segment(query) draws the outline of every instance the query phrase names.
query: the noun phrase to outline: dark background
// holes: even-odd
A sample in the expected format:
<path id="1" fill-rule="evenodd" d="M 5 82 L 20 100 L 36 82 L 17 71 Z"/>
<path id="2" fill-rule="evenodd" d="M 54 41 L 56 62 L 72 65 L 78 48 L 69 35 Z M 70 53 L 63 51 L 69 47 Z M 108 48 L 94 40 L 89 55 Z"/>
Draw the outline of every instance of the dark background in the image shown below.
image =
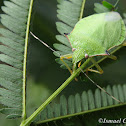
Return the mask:
<path id="1" fill-rule="evenodd" d="M 27 111 L 29 116 L 36 108 L 40 106 L 42 102 L 43 102 L 70 76 L 70 73 L 66 70 L 60 68 L 60 65 L 55 62 L 55 57 L 52 52 L 38 41 L 36 40 L 31 36 L 30 35 L 29 40 L 28 56 L 27 65 Z M 35 0 L 34 3 L 32 15 L 31 25 L 30 30 L 37 36 L 42 40 L 52 47 L 54 43 L 59 42 L 55 39 L 55 35 L 59 34 L 56 29 L 56 25 L 55 24 L 58 20 L 56 16 L 57 2 L 56 0 Z M 126 64 L 125 66 L 126 60 L 126 47 L 124 47 L 116 53 L 114 54 L 116 55 L 118 59 L 117 61 L 107 60 L 100 64 L 104 71 L 104 75 L 95 74 L 97 73 L 91 74 L 89 72 L 89 76 L 96 82 L 101 86 L 106 87 L 106 84 L 112 84 L 110 85 L 117 84 L 122 84 L 126 83 Z M 82 93 L 82 91 L 91 89 L 94 90 L 97 88 L 90 82 L 86 78 L 85 81 L 77 81 L 79 82 L 72 81 L 61 93 L 55 100 L 55 102 L 58 102 L 59 97 L 62 93 L 63 94 L 67 97 L 70 95 L 74 95 L 77 93 Z M 103 0 L 90 0 L 92 1 L 87 0 L 84 12 L 84 16 L 87 16 L 95 13 L 93 9 L 94 9 L 94 3 L 96 2 L 100 2 Z M 4 120 L 4 116 L 2 115 L 1 114 L 0 121 L 0 126 L 8 125 L 9 122 L 9 126 L 13 123 L 12 126 L 17 125 L 15 122 L 7 120 Z M 120 0 L 119 4 L 118 5 L 118 9 L 121 14 L 126 11 L 126 1 L 124 0 Z M 2 6 L 4 0 L 0 0 L 0 6 Z M 112 4 L 116 2 L 116 0 L 109 0 Z"/>

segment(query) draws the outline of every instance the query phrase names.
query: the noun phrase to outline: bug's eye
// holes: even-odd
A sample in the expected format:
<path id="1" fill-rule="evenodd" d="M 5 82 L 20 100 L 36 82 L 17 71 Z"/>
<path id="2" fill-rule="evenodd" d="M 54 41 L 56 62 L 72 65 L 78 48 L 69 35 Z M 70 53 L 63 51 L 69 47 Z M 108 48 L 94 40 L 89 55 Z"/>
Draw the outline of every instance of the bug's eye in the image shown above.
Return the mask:
<path id="1" fill-rule="evenodd" d="M 72 52 L 74 52 L 76 49 L 77 48 L 72 48 Z"/>
<path id="2" fill-rule="evenodd" d="M 89 56 L 86 52 L 85 55 L 86 60 Z"/>
<path id="3" fill-rule="evenodd" d="M 71 33 L 64 33 L 64 35 L 69 35 Z"/>

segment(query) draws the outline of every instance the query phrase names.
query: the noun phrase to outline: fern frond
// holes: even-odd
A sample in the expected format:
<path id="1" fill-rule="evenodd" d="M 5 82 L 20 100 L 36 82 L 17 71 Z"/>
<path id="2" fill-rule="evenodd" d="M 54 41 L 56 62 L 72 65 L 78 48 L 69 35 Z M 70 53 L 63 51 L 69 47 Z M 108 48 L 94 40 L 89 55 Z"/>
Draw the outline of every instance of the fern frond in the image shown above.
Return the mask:
<path id="1" fill-rule="evenodd" d="M 94 10 L 96 13 L 100 13 L 109 12 L 110 10 L 101 4 L 99 3 L 95 3 L 94 6 L 95 7 Z"/>
<path id="2" fill-rule="evenodd" d="M 68 54 L 72 53 L 72 50 L 70 44 L 67 39 L 64 35 L 64 33 L 70 33 L 74 27 L 77 22 L 82 18 L 83 12 L 84 6 L 83 8 L 84 2 L 84 0 L 66 0 L 68 1 L 62 0 L 58 0 L 57 11 L 57 16 L 59 20 L 60 21 L 56 22 L 57 29 L 60 34 L 61 35 L 56 35 L 56 39 L 62 44 L 54 44 L 54 48 L 59 51 L 57 52 L 60 53 L 62 55 Z M 69 66 L 69 67 L 73 67 L 72 66 L 71 60 L 69 61 L 67 61 Z M 66 67 L 64 67 L 64 63 L 63 65 L 60 61 L 61 67 L 66 69 Z M 57 58 L 56 61 L 59 61 Z M 55 52 L 54 55 L 56 55 L 57 56 Z"/>
<path id="3" fill-rule="evenodd" d="M 81 120 L 85 120 L 85 116 L 82 116 L 87 113 L 92 112 L 93 115 L 93 112 L 104 111 L 108 109 L 112 109 L 117 106 L 121 106 L 106 94 L 102 91 L 98 89 L 96 89 L 95 92 L 90 91 L 92 90 L 84 91 L 83 90 L 82 94 L 77 93 L 75 96 L 71 95 L 70 95 L 67 100 L 66 98 L 63 94 L 60 98 L 60 103 L 58 104 L 49 104 L 43 112 L 42 111 L 38 117 L 37 116 L 36 123 L 39 124 L 46 123 L 52 121 L 56 123 L 58 123 L 58 121 L 64 119 L 64 118 L 71 119 L 80 116 Z M 125 84 L 123 85 L 113 85 L 111 88 L 109 85 L 104 89 L 106 90 L 115 97 L 124 102 L 126 101 L 126 95 L 125 88 L 126 90 L 126 86 Z M 121 118 L 120 110 L 119 113 L 116 111 L 118 114 L 115 116 L 119 115 Z M 111 112 L 111 118 L 114 116 Z M 99 117 L 100 119 L 99 115 L 95 116 L 98 118 Z M 84 125 L 83 123 L 80 125 Z M 106 114 L 105 117 L 107 117 Z M 110 114 L 109 112 L 108 115 Z M 97 123 L 97 120 L 96 121 Z"/>
<path id="4" fill-rule="evenodd" d="M 4 105 L 4 108 L 1 109 L 0 112 L 6 114 L 8 119 L 9 118 L 15 118 L 20 117 L 25 118 L 25 100 L 26 70 L 26 64 L 27 50 L 29 22 L 26 20 L 30 18 L 29 17 L 31 12 L 31 8 L 30 4 L 34 1 L 30 0 L 12 0 L 8 1 L 4 1 L 4 6 L 1 7 L 3 12 L 6 14 L 0 14 L 1 20 L 0 20 L 2 24 L 3 24 L 4 28 L 0 28 L 0 35 L 1 33 L 0 40 L 0 61 L 3 61 L 0 65 L 0 103 Z"/>
<path id="5" fill-rule="evenodd" d="M 96 13 L 102 13 L 112 11 L 117 9 L 116 6 L 119 1 L 116 1 L 118 2 L 114 5 L 113 5 L 110 3 L 106 1 L 102 1 L 102 4 L 98 3 L 96 3 L 94 4 L 95 8 L 94 9 Z"/>

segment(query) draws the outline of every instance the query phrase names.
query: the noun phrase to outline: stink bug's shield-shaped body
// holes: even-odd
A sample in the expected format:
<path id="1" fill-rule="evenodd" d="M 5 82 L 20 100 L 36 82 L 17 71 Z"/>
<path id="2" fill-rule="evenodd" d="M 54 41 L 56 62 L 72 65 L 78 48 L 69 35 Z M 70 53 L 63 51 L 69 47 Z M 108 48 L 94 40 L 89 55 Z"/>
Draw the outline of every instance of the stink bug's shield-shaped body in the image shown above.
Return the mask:
<path id="1" fill-rule="evenodd" d="M 73 30 L 67 37 L 68 38 L 72 48 L 74 49 L 72 57 L 73 59 L 73 63 L 76 63 L 83 59 L 83 58 L 96 56 L 101 55 L 107 55 L 107 50 L 108 50 L 114 47 L 122 44 L 125 38 L 125 36 L 126 32 L 124 23 L 119 13 L 115 12 L 106 12 L 108 13 L 95 14 L 82 19 L 76 24 Z"/>
<path id="2" fill-rule="evenodd" d="M 72 75 L 76 69 L 76 63 L 80 62 L 79 63 L 78 66 L 80 66 L 81 62 L 78 61 L 80 61 L 84 58 L 86 58 L 101 55 L 109 55 L 109 53 L 107 51 L 116 46 L 118 46 L 122 44 L 124 45 L 123 42 L 125 38 L 126 31 L 124 23 L 119 13 L 115 12 L 109 12 L 105 13 L 97 14 L 81 19 L 75 26 L 75 27 L 71 33 L 67 35 L 68 34 L 65 34 L 67 37 L 71 45 L 73 53 L 72 54 L 60 55 L 57 51 L 57 54 L 59 54 L 61 60 L 68 69 Z M 107 92 L 97 84 L 85 74 L 81 67 L 80 68 L 81 70 L 91 82 L 114 99 L 115 100 L 119 102 L 121 102 L 113 96 Z M 92 61 L 99 71 L 98 71 L 92 69 L 88 69 L 88 71 L 90 71 L 98 73 L 102 73 L 102 70 L 95 60 L 93 60 L 93 58 L 88 59 Z M 73 60 L 73 72 L 67 63 L 62 59 L 65 59 L 63 58 L 68 59 L 72 58 Z M 52 49 L 52 48 L 42 41 L 31 32 L 32 35 L 47 47 L 53 51 L 54 52 L 56 52 L 56 51 Z M 77 78 L 74 79 L 77 80 Z"/>

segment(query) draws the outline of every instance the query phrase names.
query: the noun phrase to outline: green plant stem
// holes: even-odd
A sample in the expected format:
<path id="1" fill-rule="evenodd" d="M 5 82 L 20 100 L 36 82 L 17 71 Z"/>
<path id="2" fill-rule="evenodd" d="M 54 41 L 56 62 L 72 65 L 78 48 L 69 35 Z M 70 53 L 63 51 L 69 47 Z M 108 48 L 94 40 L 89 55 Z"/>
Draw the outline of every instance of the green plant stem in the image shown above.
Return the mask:
<path id="1" fill-rule="evenodd" d="M 82 19 L 84 11 L 85 4 L 86 0 L 83 0 L 81 9 L 80 14 L 79 20 Z"/>
<path id="2" fill-rule="evenodd" d="M 24 55 L 23 70 L 23 93 L 22 91 L 23 94 L 22 107 L 23 105 L 22 110 L 22 120 L 25 120 L 26 118 L 26 71 L 27 61 L 26 63 L 27 59 L 27 55 L 28 41 L 29 30 L 30 24 L 31 14 L 32 10 L 33 0 L 31 0 L 30 5 L 28 18 L 27 25 L 26 33 L 25 44 Z"/>
<path id="3" fill-rule="evenodd" d="M 49 104 L 63 89 L 76 77 L 78 76 L 81 71 L 82 68 L 83 70 L 85 66 L 89 63 L 90 59 L 90 58 L 86 60 L 81 66 L 81 67 L 76 70 L 63 84 L 49 97 L 36 111 L 29 117 L 25 120 L 24 120 L 20 126 L 25 126 L 29 125 L 34 118 Z"/>

